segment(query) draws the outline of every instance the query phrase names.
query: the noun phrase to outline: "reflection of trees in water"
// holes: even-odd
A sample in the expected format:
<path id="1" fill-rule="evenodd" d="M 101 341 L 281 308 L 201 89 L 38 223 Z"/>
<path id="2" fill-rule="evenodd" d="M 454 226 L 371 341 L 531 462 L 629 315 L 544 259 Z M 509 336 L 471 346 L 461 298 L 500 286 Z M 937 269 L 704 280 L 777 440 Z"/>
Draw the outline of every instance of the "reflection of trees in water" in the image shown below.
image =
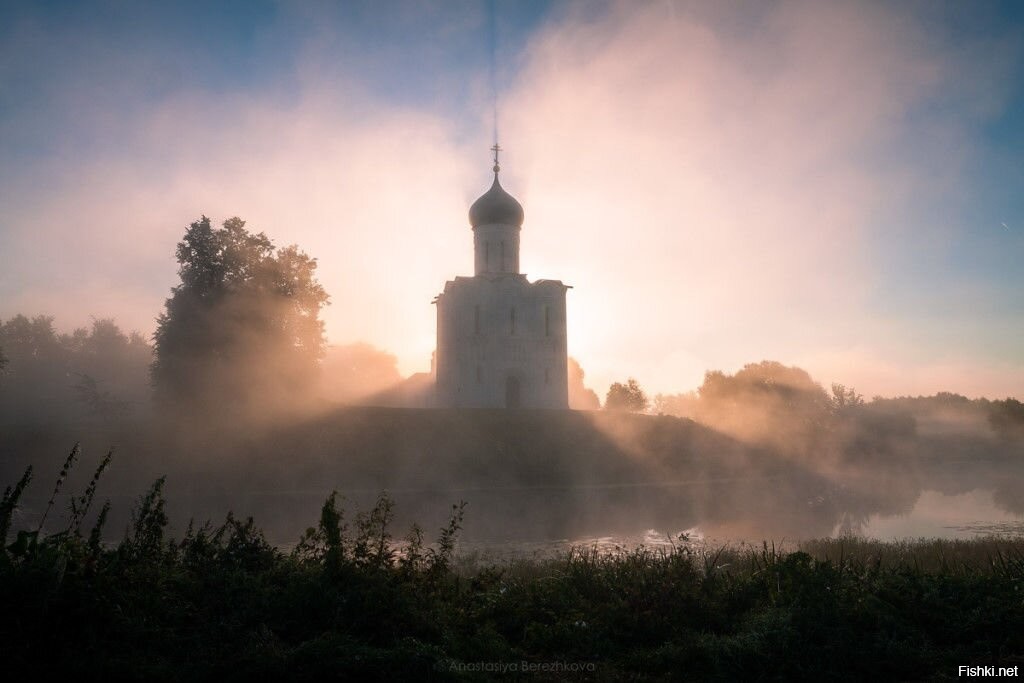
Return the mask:
<path id="1" fill-rule="evenodd" d="M 912 510 L 922 490 L 919 479 L 904 472 L 897 476 L 849 476 L 832 479 L 809 471 L 787 473 L 784 477 L 764 480 L 759 486 L 738 485 L 706 490 L 706 496 L 714 503 L 702 509 L 696 524 L 712 527 L 746 529 L 755 536 L 803 538 L 862 532 L 871 516 L 905 514 Z"/>
<path id="2" fill-rule="evenodd" d="M 910 514 L 923 490 L 916 480 L 895 480 L 878 479 L 878 487 L 874 492 L 866 494 L 863 490 L 853 493 L 846 489 L 842 489 L 836 505 L 838 513 L 832 535 L 859 535 L 863 533 L 871 517 L 876 515 L 887 516 Z"/>
<path id="3" fill-rule="evenodd" d="M 993 500 L 997 507 L 1007 512 L 1020 515 L 1024 515 L 1024 477 L 1016 476 L 1003 478 L 993 490 Z"/>
<path id="4" fill-rule="evenodd" d="M 1014 514 L 1024 514 L 1024 451 L 1019 444 L 1006 444 L 989 439 L 965 443 L 960 439 L 963 451 L 945 451 L 947 457 L 934 457 L 921 461 L 922 478 L 927 488 L 948 495 L 958 495 L 977 490 L 992 491 L 994 503 L 998 509 Z"/>

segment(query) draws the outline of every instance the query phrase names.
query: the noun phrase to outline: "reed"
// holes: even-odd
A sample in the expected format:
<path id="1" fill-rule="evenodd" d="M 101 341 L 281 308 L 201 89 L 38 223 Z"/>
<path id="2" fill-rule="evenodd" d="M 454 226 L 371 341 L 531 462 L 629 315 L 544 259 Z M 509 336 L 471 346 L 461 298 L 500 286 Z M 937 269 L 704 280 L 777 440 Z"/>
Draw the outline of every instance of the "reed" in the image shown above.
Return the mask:
<path id="1" fill-rule="evenodd" d="M 1024 610 L 1020 610 L 1024 570 L 1024 539 L 928 540 L 885 542 L 848 537 L 807 541 L 791 552 L 775 545 L 703 547 L 683 536 L 667 547 L 603 550 L 578 546 L 554 557 L 515 558 L 499 562 L 456 554 L 465 503 L 453 506 L 450 521 L 429 545 L 416 525 L 401 544 L 392 538 L 393 503 L 383 492 L 372 509 L 355 514 L 351 527 L 336 492 L 326 498 L 319 519 L 289 554 L 269 545 L 253 519 L 228 514 L 223 524 L 190 524 L 181 539 L 169 536 L 162 477 L 138 500 L 123 538 L 112 545 L 101 542 L 110 502 L 99 509 L 87 541 L 80 536 L 109 454 L 73 507 L 71 529 L 4 548 L 0 565 L 0 642 L 5 643 L 5 672 L 19 674 L 90 672 L 91 678 L 285 680 L 465 678 L 464 662 L 571 662 L 587 664 L 591 680 L 672 680 L 682 673 L 696 680 L 836 680 L 952 678 L 962 662 L 1010 665 L 1024 657 Z M 0 529 L 6 534 L 32 471 L 6 490 L 0 505 Z M 69 457 L 57 480 L 62 483 L 74 459 Z"/>

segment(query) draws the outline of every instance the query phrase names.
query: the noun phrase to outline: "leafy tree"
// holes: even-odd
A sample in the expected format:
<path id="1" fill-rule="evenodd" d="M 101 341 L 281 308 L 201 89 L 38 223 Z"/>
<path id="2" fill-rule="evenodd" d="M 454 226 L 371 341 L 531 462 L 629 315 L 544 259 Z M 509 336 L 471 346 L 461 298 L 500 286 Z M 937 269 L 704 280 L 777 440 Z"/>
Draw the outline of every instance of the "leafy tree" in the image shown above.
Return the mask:
<path id="1" fill-rule="evenodd" d="M 595 410 L 600 408 L 600 402 L 596 393 L 584 385 L 585 373 L 576 359 L 568 357 L 568 400 L 570 409 L 583 410 Z"/>
<path id="2" fill-rule="evenodd" d="M 78 373 L 79 381 L 73 387 L 81 403 L 85 405 L 90 414 L 106 419 L 120 415 L 127 411 L 127 402 L 117 398 L 113 393 L 103 388 L 101 381 L 88 374 Z"/>
<path id="3" fill-rule="evenodd" d="M 856 408 L 864 405 L 864 401 L 863 396 L 857 393 L 853 387 L 848 388 L 844 385 L 840 383 L 832 383 L 831 387 L 832 393 L 831 401 L 834 413 L 841 413 L 849 409 Z"/>
<path id="4" fill-rule="evenodd" d="M 0 338 L 3 342 L 4 347 L 13 357 L 32 358 L 41 358 L 53 355 L 56 350 L 60 345 L 59 340 L 53 326 L 54 317 L 41 315 L 30 318 L 20 314 L 0 324 Z"/>
<path id="5" fill-rule="evenodd" d="M 0 343 L 8 360 L 0 398 L 0 419 L 15 421 L 52 411 L 60 398 L 70 399 L 66 374 L 69 360 L 67 350 L 62 348 L 53 326 L 54 317 L 40 315 L 32 318 L 19 314 L 5 321 L 0 321 Z"/>
<path id="6" fill-rule="evenodd" d="M 998 435 L 1005 439 L 1024 439 L 1024 404 L 1013 398 L 992 401 L 989 407 L 988 419 L 991 426 Z"/>
<path id="7" fill-rule="evenodd" d="M 93 320 L 91 328 L 80 328 L 69 334 L 58 334 L 54 328 L 54 317 L 42 315 L 33 317 L 18 315 L 6 321 L 0 321 L 0 343 L 9 359 L 5 380 L 0 389 L 0 415 L 14 421 L 43 419 L 49 422 L 60 415 L 81 417 L 84 412 L 94 417 L 125 413 L 147 402 L 152 391 L 146 376 L 152 360 L 152 348 L 138 331 L 126 334 L 109 318 Z"/>
<path id="8" fill-rule="evenodd" d="M 613 383 L 609 389 L 605 403 L 605 410 L 625 410 L 639 412 L 646 410 L 649 404 L 648 399 L 635 378 L 629 378 L 625 384 L 619 383 Z"/>
<path id="9" fill-rule="evenodd" d="M 226 220 L 220 230 L 211 226 L 210 219 L 205 216 L 190 225 L 176 250 L 181 283 L 173 288 L 154 336 L 156 358 L 150 370 L 159 401 L 187 409 L 232 406 L 236 408 L 285 407 L 311 392 L 324 344 L 323 325 L 318 314 L 329 298 L 315 277 L 316 261 L 292 245 L 278 250 L 264 233 L 253 234 L 246 230 L 244 221 L 236 217 Z"/>
<path id="10" fill-rule="evenodd" d="M 810 453 L 817 449 L 831 425 L 832 403 L 824 389 L 803 369 L 784 365 L 775 361 L 764 361 L 746 365 L 733 376 L 719 371 L 707 371 L 703 385 L 699 389 L 698 420 L 747 442 L 768 445 L 786 452 Z"/>
<path id="11" fill-rule="evenodd" d="M 685 393 L 669 394 L 657 394 L 654 399 L 652 408 L 654 413 L 695 419 L 698 413 L 699 401 L 698 394 L 694 391 Z"/>

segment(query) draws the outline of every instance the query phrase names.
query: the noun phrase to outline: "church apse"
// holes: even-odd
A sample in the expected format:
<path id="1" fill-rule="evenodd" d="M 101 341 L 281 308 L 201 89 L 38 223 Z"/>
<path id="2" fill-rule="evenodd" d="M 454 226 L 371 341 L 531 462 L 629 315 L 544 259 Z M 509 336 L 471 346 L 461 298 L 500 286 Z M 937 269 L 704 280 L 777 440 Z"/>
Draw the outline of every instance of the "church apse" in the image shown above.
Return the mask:
<path id="1" fill-rule="evenodd" d="M 525 218 L 521 204 L 499 185 L 498 148 L 495 144 L 494 180 L 491 188 L 472 205 L 469 216 L 474 236 L 474 277 L 459 276 L 449 281 L 434 301 L 437 308 L 437 344 L 435 360 L 436 402 L 441 407 L 510 408 L 541 408 L 564 409 L 568 407 L 567 374 L 566 286 L 561 281 L 544 279 L 531 282 L 519 270 L 520 231 Z"/>

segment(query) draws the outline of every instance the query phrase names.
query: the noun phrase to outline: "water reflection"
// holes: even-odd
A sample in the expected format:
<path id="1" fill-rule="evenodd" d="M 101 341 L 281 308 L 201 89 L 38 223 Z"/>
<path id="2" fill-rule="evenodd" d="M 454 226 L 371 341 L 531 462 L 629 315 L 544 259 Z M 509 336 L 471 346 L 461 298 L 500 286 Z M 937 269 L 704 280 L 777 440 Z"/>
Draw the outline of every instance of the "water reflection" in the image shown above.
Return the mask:
<path id="1" fill-rule="evenodd" d="M 947 494 L 937 491 L 923 491 L 909 514 L 891 516 L 871 515 L 858 532 L 863 535 L 883 540 L 912 537 L 967 538 L 979 535 L 1019 535 L 1024 533 L 1024 515 L 1002 508 L 997 502 L 993 491 L 977 489 L 958 494 Z"/>
<path id="2" fill-rule="evenodd" d="M 1001 507 L 992 490 L 975 489 L 964 493 L 949 494 L 934 490 L 923 490 L 909 509 L 898 513 L 840 513 L 838 522 L 826 536 L 838 537 L 852 535 L 881 540 L 920 538 L 964 539 L 979 536 L 1024 536 L 1024 515 Z M 606 535 L 592 535 L 547 539 L 469 538 L 462 543 L 461 550 L 470 557 L 501 560 L 517 557 L 549 557 L 572 548 L 593 549 L 603 554 L 643 547 L 658 551 L 684 545 L 700 550 L 729 545 L 749 544 L 757 546 L 766 541 L 780 548 L 792 548 L 800 541 L 818 536 L 812 534 L 778 535 L 765 533 L 765 519 L 734 519 L 716 522 L 708 521 L 685 529 L 651 528 L 629 533 Z M 808 502 L 810 510 L 827 505 L 823 496 Z"/>

